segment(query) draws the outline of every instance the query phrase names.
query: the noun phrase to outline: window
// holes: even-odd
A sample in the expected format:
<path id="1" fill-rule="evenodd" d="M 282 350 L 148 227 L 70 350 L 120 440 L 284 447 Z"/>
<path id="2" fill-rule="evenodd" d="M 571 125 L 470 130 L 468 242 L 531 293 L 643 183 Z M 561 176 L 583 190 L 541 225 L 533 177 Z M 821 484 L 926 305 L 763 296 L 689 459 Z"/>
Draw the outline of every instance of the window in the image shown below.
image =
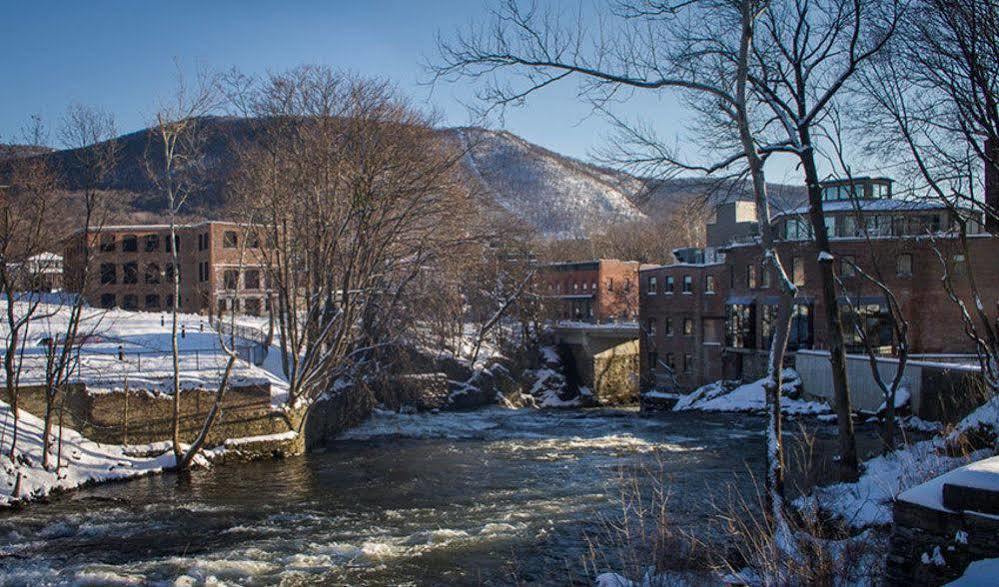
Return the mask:
<path id="1" fill-rule="evenodd" d="M 259 298 L 249 298 L 245 300 L 245 313 L 254 316 L 259 316 L 261 313 L 261 302 Z"/>
<path id="2" fill-rule="evenodd" d="M 756 278 L 756 269 L 755 265 L 751 264 L 746 266 L 746 285 L 748 289 L 755 289 L 757 285 Z"/>
<path id="3" fill-rule="evenodd" d="M 122 251 L 127 252 L 137 252 L 138 247 L 136 235 L 124 235 L 122 242 Z"/>
<path id="4" fill-rule="evenodd" d="M 164 276 L 167 283 L 173 283 L 175 279 L 175 267 L 173 263 L 167 263 L 165 267 Z"/>
<path id="5" fill-rule="evenodd" d="M 694 324 L 693 319 L 689 318 L 683 318 L 683 336 L 693 336 L 694 332 Z"/>
<path id="6" fill-rule="evenodd" d="M 180 246 L 180 235 L 175 234 L 173 241 L 176 246 L 176 252 L 180 252 L 181 247 Z M 173 252 L 170 245 L 170 240 L 168 236 L 165 242 L 167 243 L 165 248 L 167 253 Z"/>
<path id="7" fill-rule="evenodd" d="M 647 334 L 650 339 L 656 336 L 656 318 L 649 318 L 647 321 L 647 325 L 646 330 Z"/>
<path id="8" fill-rule="evenodd" d="M 650 351 L 647 355 L 647 359 L 648 363 L 647 363 L 649 371 L 653 371 L 657 368 L 658 364 L 658 354 L 654 351 Z"/>
<path id="9" fill-rule="evenodd" d="M 711 275 L 707 275 L 705 278 L 705 293 L 711 294 L 715 292 L 715 277 Z"/>
<path id="10" fill-rule="evenodd" d="M 233 290 L 237 289 L 238 283 L 239 274 L 238 270 L 226 270 L 223 275 L 223 280 L 224 288 L 229 290 Z"/>
<path id="11" fill-rule="evenodd" d="M 144 277 L 145 284 L 159 284 L 161 278 L 160 269 L 158 265 L 154 263 L 149 263 L 151 264 L 146 265 Z"/>
<path id="12" fill-rule="evenodd" d="M 582 285 L 583 292 L 588 290 L 588 282 L 583 282 Z"/>
<path id="13" fill-rule="evenodd" d="M 578 282 L 573 282 L 573 290 L 574 292 L 578 292 L 579 290 L 579 286 Z"/>
<path id="14" fill-rule="evenodd" d="M 238 243 L 237 233 L 234 231 L 225 231 L 223 237 L 223 248 L 236 248 Z"/>
<path id="15" fill-rule="evenodd" d="M 145 300 L 144 308 L 148 310 L 159 309 L 160 305 L 160 297 L 156 294 L 149 294 L 145 296 Z"/>
<path id="16" fill-rule="evenodd" d="M 254 232 L 252 232 L 247 235 L 247 247 L 251 249 L 260 249 L 260 238 L 258 234 Z"/>
<path id="17" fill-rule="evenodd" d="M 773 304 L 766 304 L 761 307 L 761 345 L 765 348 L 769 348 L 772 342 L 772 338 L 774 333 L 777 316 L 778 305 Z"/>
<path id="18" fill-rule="evenodd" d="M 811 238 L 811 226 L 806 220 L 798 218 L 795 218 L 785 221 L 785 240 L 806 240 Z"/>
<path id="19" fill-rule="evenodd" d="M 666 353 L 664 362 L 671 372 L 675 367 L 675 361 L 673 353 Z"/>
<path id="20" fill-rule="evenodd" d="M 671 318 L 667 317 L 664 323 L 664 334 L 667 336 L 673 336 L 673 326 Z"/>
<path id="21" fill-rule="evenodd" d="M 201 251 L 209 249 L 209 233 L 203 233 L 198 235 L 198 250 Z"/>
<path id="22" fill-rule="evenodd" d="M 122 284 L 136 284 L 138 281 L 138 267 L 136 262 L 123 264 L 123 271 Z"/>
<path id="23" fill-rule="evenodd" d="M 854 308 L 846 303 L 840 303 L 841 318 L 843 323 L 844 337 L 848 352 L 856 352 L 865 349 L 864 338 L 876 348 L 891 346 L 893 338 L 892 334 L 891 317 L 885 304 L 877 303 L 857 304 Z M 864 332 L 863 338 L 858 329 Z"/>
<path id="24" fill-rule="evenodd" d="M 108 285 L 117 283 L 116 266 L 112 263 L 102 263 L 100 268 L 101 284 Z"/>
<path id="25" fill-rule="evenodd" d="M 116 246 L 115 235 L 102 235 L 100 243 L 100 250 L 103 252 L 111 252 L 115 251 Z"/>
<path id="26" fill-rule="evenodd" d="M 692 354 L 685 353 L 683 359 L 683 372 L 686 374 L 691 374 L 693 370 L 693 359 Z"/>
<path id="27" fill-rule="evenodd" d="M 771 269 L 765 267 L 761 269 L 762 288 L 768 288 L 772 287 L 772 273 Z"/>
<path id="28" fill-rule="evenodd" d="M 793 309 L 790 333 L 788 341 L 788 350 L 808 349 L 812 347 L 813 337 L 813 327 L 811 306 L 803 304 L 796 304 Z"/>
<path id="29" fill-rule="evenodd" d="M 159 248 L 159 236 L 155 234 L 151 234 L 144 237 L 144 252 L 157 252 Z"/>
<path id="30" fill-rule="evenodd" d="M 656 276 L 649 276 L 647 282 L 647 291 L 648 295 L 656 295 L 658 292 L 658 282 Z"/>
<path id="31" fill-rule="evenodd" d="M 116 304 L 116 298 L 114 294 L 109 293 L 101 294 L 100 300 L 100 304 L 102 308 L 109 309 L 114 308 Z"/>
<path id="32" fill-rule="evenodd" d="M 249 269 L 244 274 L 244 288 L 246 289 L 255 290 L 260 289 L 260 271 L 256 269 Z"/>
<path id="33" fill-rule="evenodd" d="M 595 280 L 591 285 L 591 290 L 595 292 L 596 292 L 597 288 L 597 283 Z"/>
<path id="34" fill-rule="evenodd" d="M 683 293 L 692 293 L 692 277 L 689 275 L 683 275 Z"/>
<path id="35" fill-rule="evenodd" d="M 674 293 L 675 285 L 675 278 L 672 276 L 667 276 L 665 284 L 665 293 L 670 294 Z"/>
<path id="36" fill-rule="evenodd" d="M 967 274 L 967 270 L 966 257 L 962 254 L 958 254 L 953 256 L 954 275 L 959 276 L 963 276 Z M 911 273 L 911 255 L 909 255 L 910 259 L 910 275 Z"/>
<path id="37" fill-rule="evenodd" d="M 794 285 L 799 286 L 805 285 L 805 279 L 804 262 L 802 257 L 792 257 L 792 278 Z"/>
<path id="38" fill-rule="evenodd" d="M 897 275 L 902 276 L 912 276 L 912 254 L 900 254 L 897 258 Z"/>
<path id="39" fill-rule="evenodd" d="M 138 307 L 138 299 L 136 295 L 132 294 L 127 294 L 123 296 L 123 309 L 128 310 L 136 310 Z"/>
<path id="40" fill-rule="evenodd" d="M 174 297 L 171 293 L 165 296 L 164 305 L 164 307 L 168 309 L 172 309 L 174 305 Z"/>
<path id="41" fill-rule="evenodd" d="M 726 308 L 726 346 L 734 348 L 755 348 L 755 304 L 728 304 Z"/>
<path id="42" fill-rule="evenodd" d="M 855 256 L 840 256 L 840 275 L 843 277 L 855 277 L 856 275 Z"/>

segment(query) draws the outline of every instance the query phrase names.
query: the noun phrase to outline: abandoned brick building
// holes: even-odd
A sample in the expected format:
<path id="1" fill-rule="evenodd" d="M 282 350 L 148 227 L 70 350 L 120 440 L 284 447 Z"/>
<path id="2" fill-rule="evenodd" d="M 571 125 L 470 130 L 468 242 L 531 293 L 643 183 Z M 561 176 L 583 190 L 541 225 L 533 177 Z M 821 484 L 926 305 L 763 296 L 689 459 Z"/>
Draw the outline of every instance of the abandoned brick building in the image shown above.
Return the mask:
<path id="1" fill-rule="evenodd" d="M 555 263 L 544 266 L 542 273 L 543 285 L 549 298 L 556 301 L 554 311 L 556 319 L 600 323 L 614 321 L 635 320 L 638 314 L 638 277 L 640 266 L 638 262 L 613 259 L 600 259 L 590 261 Z"/>
<path id="2" fill-rule="evenodd" d="M 77 230 L 67 241 L 64 258 L 65 283 L 68 291 L 83 294 L 88 303 L 97 307 L 152 311 L 168 311 L 173 305 L 173 281 L 175 271 L 179 274 L 180 290 L 179 307 L 182 312 L 209 314 L 232 310 L 251 315 L 262 315 L 271 305 L 271 289 L 264 262 L 267 240 L 252 227 L 230 222 L 209 221 L 175 227 L 178 262 L 174 267 L 169 225 L 136 225 L 103 227 L 98 231 Z M 84 246 L 89 246 L 91 253 L 89 269 L 84 267 Z"/>

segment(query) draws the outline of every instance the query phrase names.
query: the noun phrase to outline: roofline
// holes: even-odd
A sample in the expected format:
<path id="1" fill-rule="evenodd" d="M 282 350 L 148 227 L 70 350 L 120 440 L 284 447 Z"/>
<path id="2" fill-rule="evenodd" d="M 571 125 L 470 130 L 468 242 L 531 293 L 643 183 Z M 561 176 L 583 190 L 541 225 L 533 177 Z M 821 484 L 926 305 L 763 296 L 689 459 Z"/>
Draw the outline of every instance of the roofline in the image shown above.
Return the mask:
<path id="1" fill-rule="evenodd" d="M 130 230 L 138 232 L 156 230 L 170 229 L 170 224 L 126 224 L 124 225 L 109 225 L 89 228 L 95 233 L 103 231 L 119 231 Z M 244 223 L 235 221 L 219 220 L 208 220 L 195 223 L 183 224 L 175 224 L 174 229 L 187 229 L 213 225 L 257 226 L 266 226 L 265 224 L 255 223 Z M 85 231 L 88 227 L 80 227 L 72 232 L 74 235 Z"/>

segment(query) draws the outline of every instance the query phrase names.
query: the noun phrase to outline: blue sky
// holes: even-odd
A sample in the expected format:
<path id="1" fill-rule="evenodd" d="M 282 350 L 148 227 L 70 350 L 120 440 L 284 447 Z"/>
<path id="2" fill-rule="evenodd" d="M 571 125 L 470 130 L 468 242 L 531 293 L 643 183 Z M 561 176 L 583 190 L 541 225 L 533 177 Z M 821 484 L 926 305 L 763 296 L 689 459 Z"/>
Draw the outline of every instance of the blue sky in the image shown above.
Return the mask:
<path id="1" fill-rule="evenodd" d="M 437 86 L 431 93 L 424 64 L 436 57 L 436 33 L 447 35 L 459 27 L 487 17 L 487 2 L 471 0 L 373 1 L 309 0 L 282 2 L 209 0 L 156 2 L 133 2 L 104 0 L 48 2 L 0 1 L 0 81 L 0 140 L 15 140 L 31 115 L 39 114 L 49 127 L 55 127 L 69 104 L 76 102 L 99 106 L 114 112 L 121 133 L 145 127 L 158 100 L 168 96 L 174 83 L 175 61 L 192 72 L 200 64 L 216 69 L 235 67 L 249 74 L 280 70 L 306 63 L 318 63 L 391 79 L 418 104 L 438 109 L 447 125 L 463 125 L 471 120 L 465 106 L 474 96 L 467 84 Z M 533 142 L 568 155 L 587 159 L 605 143 L 609 125 L 577 100 L 573 84 L 562 84 L 533 97 L 525 107 L 507 111 L 503 127 Z M 681 141 L 686 119 L 684 110 L 667 94 L 661 97 L 645 95 L 620 108 L 623 115 L 650 118 L 664 136 Z M 789 180 L 787 169 L 774 169 L 773 181 Z"/>

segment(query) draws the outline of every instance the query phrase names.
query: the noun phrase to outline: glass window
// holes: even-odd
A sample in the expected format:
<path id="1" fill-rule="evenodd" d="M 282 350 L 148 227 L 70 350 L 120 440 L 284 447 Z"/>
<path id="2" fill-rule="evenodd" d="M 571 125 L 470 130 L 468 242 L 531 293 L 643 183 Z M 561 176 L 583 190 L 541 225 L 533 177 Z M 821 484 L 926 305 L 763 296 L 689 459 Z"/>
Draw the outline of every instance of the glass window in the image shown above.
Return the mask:
<path id="1" fill-rule="evenodd" d="M 136 235 L 124 235 L 122 242 L 122 250 L 125 252 L 136 252 L 138 248 L 138 241 Z"/>
<path id="2" fill-rule="evenodd" d="M 683 332 L 684 336 L 693 336 L 694 332 L 694 324 L 693 319 L 689 318 L 684 318 L 683 323 Z"/>
<path id="3" fill-rule="evenodd" d="M 238 270 L 226 270 L 223 275 L 223 280 L 224 288 L 230 290 L 235 290 L 237 287 L 239 274 Z"/>
<path id="4" fill-rule="evenodd" d="M 138 297 L 133 294 L 127 294 L 123 296 L 123 308 L 127 310 L 136 310 L 138 307 Z"/>
<path id="5" fill-rule="evenodd" d="M 251 232 L 247 237 L 247 244 L 248 248 L 253 249 L 260 249 L 260 239 L 259 235 L 255 232 Z"/>
<path id="6" fill-rule="evenodd" d="M 145 300 L 144 308 L 148 310 L 159 309 L 160 305 L 160 297 L 156 294 L 149 294 L 145 296 Z"/>
<path id="7" fill-rule="evenodd" d="M 654 351 L 650 351 L 647 355 L 647 365 L 649 370 L 653 371 L 657 368 L 658 364 L 658 354 Z"/>
<path id="8" fill-rule="evenodd" d="M 666 317 L 664 324 L 664 332 L 666 336 L 673 336 L 674 332 L 673 331 L 673 325 L 671 317 Z"/>
<path id="9" fill-rule="evenodd" d="M 253 316 L 259 316 L 261 313 L 261 302 L 259 298 L 247 298 L 245 302 L 244 310 L 246 314 Z"/>
<path id="10" fill-rule="evenodd" d="M 647 326 L 646 331 L 650 339 L 656 337 L 656 318 L 649 318 L 647 321 Z"/>
<path id="11" fill-rule="evenodd" d="M 692 293 L 692 277 L 689 275 L 683 275 L 683 293 Z"/>
<path id="12" fill-rule="evenodd" d="M 107 285 L 109 284 L 117 284 L 116 265 L 112 263 L 102 263 L 100 268 L 101 280 L 101 284 Z"/>
<path id="13" fill-rule="evenodd" d="M 711 275 L 707 275 L 705 278 L 705 293 L 715 293 L 715 277 Z"/>
<path id="14" fill-rule="evenodd" d="M 133 263 L 127 263 L 123 265 L 123 272 L 122 283 L 127 284 L 136 284 L 138 281 L 138 268 L 137 263 L 131 262 Z"/>
<path id="15" fill-rule="evenodd" d="M 897 258 L 897 275 L 902 276 L 912 276 L 912 254 L 900 254 Z"/>
<path id="16" fill-rule="evenodd" d="M 755 265 L 751 264 L 746 266 L 746 284 L 747 288 L 751 289 L 755 289 L 757 285 L 756 278 L 756 269 Z"/>
<path id="17" fill-rule="evenodd" d="M 755 348 L 755 304 L 728 304 L 726 308 L 726 346 L 734 348 Z"/>
<path id="18" fill-rule="evenodd" d="M 103 252 L 113 252 L 116 247 L 115 235 L 102 235 L 100 245 L 100 250 Z"/>
<path id="19" fill-rule="evenodd" d="M 254 290 L 260 289 L 260 271 L 256 269 L 249 269 L 244 274 L 244 288 Z"/>
<path id="20" fill-rule="evenodd" d="M 151 263 L 146 265 L 144 276 L 144 282 L 147 284 L 159 284 L 161 278 L 160 269 L 158 265 L 154 263 Z"/>
<path id="21" fill-rule="evenodd" d="M 114 294 L 109 293 L 101 294 L 100 303 L 101 307 L 106 309 L 110 309 L 115 307 L 116 303 L 116 299 Z"/>
<path id="22" fill-rule="evenodd" d="M 686 375 L 692 373 L 693 369 L 693 359 L 692 354 L 684 353 L 684 360 L 683 371 Z"/>
<path id="23" fill-rule="evenodd" d="M 666 353 L 665 358 L 665 363 L 668 368 L 672 371 L 675 367 L 674 353 Z"/>
<path id="24" fill-rule="evenodd" d="M 647 283 L 647 291 L 648 295 L 656 295 L 658 291 L 657 278 L 656 276 L 649 276 Z"/>
<path id="25" fill-rule="evenodd" d="M 846 303 L 840 303 L 840 310 L 844 333 L 844 339 L 848 352 L 855 352 L 865 349 L 864 338 L 875 348 L 892 346 L 892 333 L 891 318 L 885 304 L 858 304 L 855 309 Z"/>
<path id="26" fill-rule="evenodd" d="M 157 252 L 159 248 L 159 236 L 155 234 L 151 234 L 144 237 L 144 252 Z"/>
<path id="27" fill-rule="evenodd" d="M 225 231 L 223 238 L 223 248 L 236 248 L 238 243 L 237 233 L 234 231 Z"/>

